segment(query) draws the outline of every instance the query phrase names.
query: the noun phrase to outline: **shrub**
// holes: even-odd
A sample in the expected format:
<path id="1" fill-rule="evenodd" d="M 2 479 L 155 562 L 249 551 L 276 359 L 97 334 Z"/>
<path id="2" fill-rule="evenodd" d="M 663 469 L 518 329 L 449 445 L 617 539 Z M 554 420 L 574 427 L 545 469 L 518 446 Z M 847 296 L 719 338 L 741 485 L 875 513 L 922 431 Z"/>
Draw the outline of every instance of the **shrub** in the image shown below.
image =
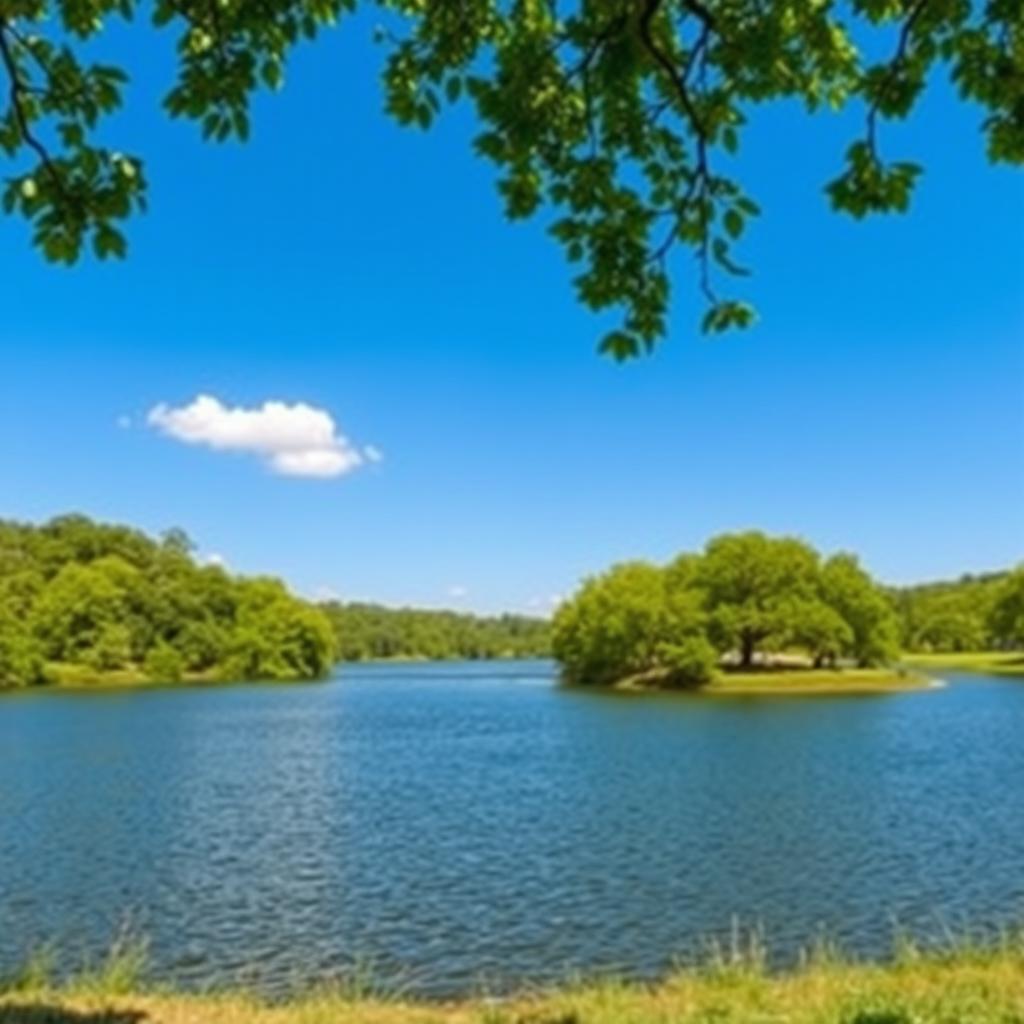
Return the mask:
<path id="1" fill-rule="evenodd" d="M 147 677 L 153 682 L 180 682 L 184 669 L 184 662 L 180 653 L 170 646 L 164 643 L 158 643 L 147 653 L 144 664 L 144 670 Z"/>
<path id="2" fill-rule="evenodd" d="M 716 649 L 704 636 L 696 635 L 684 639 L 677 643 L 665 643 L 659 646 L 658 654 L 661 662 L 668 671 L 665 686 L 680 688 L 700 687 L 711 683 L 717 674 L 718 656 Z"/>

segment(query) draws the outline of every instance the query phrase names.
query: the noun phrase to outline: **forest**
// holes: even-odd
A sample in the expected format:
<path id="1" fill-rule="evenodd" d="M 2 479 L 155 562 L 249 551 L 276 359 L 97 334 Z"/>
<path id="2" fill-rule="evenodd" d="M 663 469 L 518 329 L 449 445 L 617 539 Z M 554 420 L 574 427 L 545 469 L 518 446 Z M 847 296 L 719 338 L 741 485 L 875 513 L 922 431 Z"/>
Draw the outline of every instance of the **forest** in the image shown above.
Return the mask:
<path id="1" fill-rule="evenodd" d="M 354 661 L 381 659 L 476 659 L 544 657 L 550 654 L 550 629 L 547 620 L 512 614 L 482 616 L 451 611 L 385 607 L 377 604 L 328 602 L 321 606 L 335 629 L 337 650 L 341 660 Z"/>
<path id="2" fill-rule="evenodd" d="M 1023 570 L 964 575 L 955 581 L 943 581 L 888 589 L 900 622 L 902 644 L 906 650 L 917 652 L 956 653 L 1017 647 L 1024 641 L 1024 632 L 1020 620 L 1024 612 L 1024 587 L 1021 582 Z M 1017 607 L 1007 594 L 1016 594 Z"/>
<path id="3" fill-rule="evenodd" d="M 265 577 L 246 578 L 229 574 L 220 566 L 198 564 L 188 537 L 180 529 L 166 532 L 159 541 L 128 527 L 97 523 L 81 515 L 67 515 L 38 526 L 0 520 L 0 687 L 106 682 L 178 682 L 184 680 L 301 680 L 324 676 L 335 662 L 334 632 L 324 612 L 292 595 L 281 581 Z"/>
<path id="4" fill-rule="evenodd" d="M 1012 650 L 1024 647 L 1024 567 L 1011 572 L 907 588 L 884 588 L 871 577 L 853 554 L 839 553 L 825 559 L 805 541 L 753 531 L 713 537 L 701 553 L 682 553 L 664 567 L 641 561 L 623 563 L 585 581 L 579 591 L 555 613 L 551 646 L 568 682 L 601 685 L 638 681 L 648 685 L 686 687 L 707 685 L 724 670 L 879 668 L 896 663 L 902 651 L 950 652 L 987 649 Z"/>

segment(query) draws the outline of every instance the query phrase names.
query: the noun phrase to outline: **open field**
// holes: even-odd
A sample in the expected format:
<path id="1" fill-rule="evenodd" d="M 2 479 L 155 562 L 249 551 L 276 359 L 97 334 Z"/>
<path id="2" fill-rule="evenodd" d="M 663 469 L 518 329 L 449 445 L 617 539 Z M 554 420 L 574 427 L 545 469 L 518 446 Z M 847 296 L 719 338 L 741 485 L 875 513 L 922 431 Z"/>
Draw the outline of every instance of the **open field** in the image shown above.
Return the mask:
<path id="1" fill-rule="evenodd" d="M 97 972 L 56 988 L 30 969 L 0 992 L 0 1024 L 955 1024 L 1021 1024 L 1024 1020 L 1024 943 L 1014 937 L 993 948 L 964 947 L 927 955 L 906 947 L 890 965 L 851 964 L 826 948 L 793 973 L 769 976 L 757 950 L 719 956 L 699 970 L 677 972 L 658 984 L 642 985 L 610 980 L 577 983 L 554 992 L 530 994 L 507 1000 L 481 998 L 448 1004 L 417 1003 L 376 993 L 366 983 L 341 983 L 273 1004 L 246 993 L 188 995 L 141 988 L 133 971 L 113 962 Z"/>
<path id="2" fill-rule="evenodd" d="M 901 661 L 908 666 L 923 668 L 953 668 L 967 672 L 975 671 L 981 673 L 1024 677 L 1024 653 L 1018 652 L 989 652 L 943 653 L 928 654 L 916 653 L 906 653 Z"/>

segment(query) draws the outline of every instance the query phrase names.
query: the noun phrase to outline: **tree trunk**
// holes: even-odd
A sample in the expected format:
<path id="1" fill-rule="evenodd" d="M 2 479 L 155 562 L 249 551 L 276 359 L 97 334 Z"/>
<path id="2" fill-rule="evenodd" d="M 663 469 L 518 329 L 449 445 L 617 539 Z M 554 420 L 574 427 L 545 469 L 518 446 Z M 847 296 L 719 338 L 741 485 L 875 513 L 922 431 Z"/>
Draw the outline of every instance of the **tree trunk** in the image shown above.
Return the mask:
<path id="1" fill-rule="evenodd" d="M 753 658 L 755 650 L 755 640 L 750 634 L 741 634 L 740 641 L 741 668 L 749 669 L 753 667 Z"/>

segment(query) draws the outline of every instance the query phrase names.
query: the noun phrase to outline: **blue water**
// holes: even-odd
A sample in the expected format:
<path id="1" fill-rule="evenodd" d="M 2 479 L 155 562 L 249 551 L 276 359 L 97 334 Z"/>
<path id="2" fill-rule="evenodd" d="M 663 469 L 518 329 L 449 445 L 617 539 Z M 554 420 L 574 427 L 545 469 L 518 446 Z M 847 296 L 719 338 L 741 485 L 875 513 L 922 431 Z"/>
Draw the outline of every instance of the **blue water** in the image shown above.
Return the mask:
<path id="1" fill-rule="evenodd" d="M 946 690 L 889 696 L 715 699 L 687 696 L 620 696 L 557 688 L 550 664 L 536 663 L 351 666 L 328 684 L 13 695 L 0 700 L 0 967 L 11 967 L 35 944 L 54 940 L 67 964 L 102 952 L 122 927 L 148 937 L 155 976 L 188 986 L 245 981 L 276 989 L 343 972 L 356 961 L 416 992 L 438 995 L 552 980 L 572 972 L 606 970 L 653 976 L 739 924 L 758 927 L 781 960 L 822 934 L 863 955 L 884 956 L 895 926 L 925 935 L 1024 922 L 1024 683 L 946 674 Z"/>

